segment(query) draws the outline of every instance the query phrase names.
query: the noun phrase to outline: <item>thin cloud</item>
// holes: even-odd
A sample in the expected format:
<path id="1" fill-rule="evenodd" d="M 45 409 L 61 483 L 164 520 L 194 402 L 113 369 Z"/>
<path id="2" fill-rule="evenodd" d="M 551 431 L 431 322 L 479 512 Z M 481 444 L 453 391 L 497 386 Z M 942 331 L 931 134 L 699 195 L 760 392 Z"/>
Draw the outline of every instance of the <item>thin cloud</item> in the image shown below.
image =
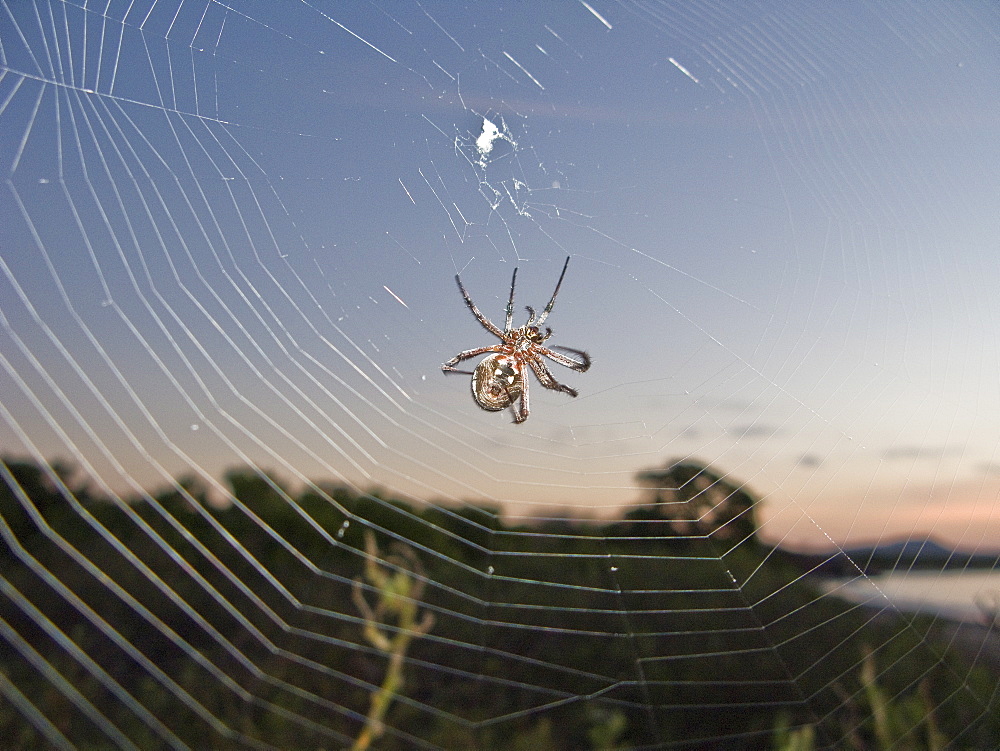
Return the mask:
<path id="1" fill-rule="evenodd" d="M 917 459 L 921 460 L 930 459 L 938 459 L 959 453 L 959 451 L 956 447 L 948 446 L 925 446 L 899 445 L 885 450 L 883 453 L 883 458 L 888 460 L 907 459 Z"/>
<path id="2" fill-rule="evenodd" d="M 753 423 L 745 424 L 732 427 L 728 432 L 739 437 L 741 439 L 760 439 L 772 437 L 779 432 L 778 427 L 756 422 L 755 422 Z"/>

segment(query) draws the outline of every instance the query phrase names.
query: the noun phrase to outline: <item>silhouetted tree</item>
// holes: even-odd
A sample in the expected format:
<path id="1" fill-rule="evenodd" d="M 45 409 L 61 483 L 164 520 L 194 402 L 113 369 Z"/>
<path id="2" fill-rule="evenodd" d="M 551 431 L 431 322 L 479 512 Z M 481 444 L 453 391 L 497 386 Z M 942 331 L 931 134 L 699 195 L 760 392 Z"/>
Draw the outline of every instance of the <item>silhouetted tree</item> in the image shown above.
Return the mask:
<path id="1" fill-rule="evenodd" d="M 754 508 L 758 501 L 740 484 L 736 486 L 697 461 L 684 460 L 668 463 L 662 468 L 640 472 L 636 478 L 649 489 L 650 502 L 656 505 L 631 511 L 627 518 L 635 520 L 645 518 L 668 521 L 668 529 L 679 535 L 711 535 L 714 539 L 738 542 L 754 536 L 757 530 Z"/>

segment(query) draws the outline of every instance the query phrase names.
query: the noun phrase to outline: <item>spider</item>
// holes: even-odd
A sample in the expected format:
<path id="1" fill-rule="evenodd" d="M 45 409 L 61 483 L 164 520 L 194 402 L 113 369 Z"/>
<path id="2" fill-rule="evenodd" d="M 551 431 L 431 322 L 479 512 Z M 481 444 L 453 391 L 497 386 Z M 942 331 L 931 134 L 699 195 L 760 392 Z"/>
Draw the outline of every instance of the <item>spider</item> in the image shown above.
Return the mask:
<path id="1" fill-rule="evenodd" d="M 513 272 L 509 300 L 506 307 L 506 323 L 502 331 L 480 312 L 465 289 L 458 274 L 455 278 L 466 305 L 484 328 L 502 341 L 498 344 L 463 351 L 441 366 L 445 374 L 458 373 L 472 376 L 471 386 L 474 399 L 481 408 L 488 411 L 500 411 L 510 406 L 513 412 L 515 424 L 524 422 L 529 416 L 528 382 L 527 369 L 532 370 L 542 386 L 577 397 L 578 391 L 557 381 L 541 358 L 546 357 L 559 364 L 582 373 L 590 367 L 591 359 L 586 352 L 565 347 L 556 347 L 574 356 L 563 355 L 544 345 L 552 334 L 551 328 L 540 328 L 552 310 L 570 260 L 568 256 L 551 299 L 538 318 L 533 307 L 526 307 L 529 317 L 524 326 L 512 328 L 514 297 L 517 268 Z M 462 361 L 486 353 L 492 353 L 478 364 L 474 372 L 457 370 L 454 366 Z"/>

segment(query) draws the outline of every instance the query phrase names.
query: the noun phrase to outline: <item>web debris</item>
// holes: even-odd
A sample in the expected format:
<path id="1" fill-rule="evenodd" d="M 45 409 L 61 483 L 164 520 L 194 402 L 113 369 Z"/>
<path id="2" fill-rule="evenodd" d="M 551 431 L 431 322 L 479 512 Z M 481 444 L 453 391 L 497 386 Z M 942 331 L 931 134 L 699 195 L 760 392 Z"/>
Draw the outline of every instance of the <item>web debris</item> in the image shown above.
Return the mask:
<path id="1" fill-rule="evenodd" d="M 507 134 L 505 125 L 501 118 L 501 125 L 503 125 L 503 131 L 494 123 L 484 116 L 482 126 L 482 130 L 475 142 L 476 148 L 480 155 L 478 162 L 479 166 L 485 169 L 488 164 L 488 159 L 494 148 L 494 144 L 498 141 L 503 140 L 509 143 L 516 149 L 517 145 L 515 141 Z"/>

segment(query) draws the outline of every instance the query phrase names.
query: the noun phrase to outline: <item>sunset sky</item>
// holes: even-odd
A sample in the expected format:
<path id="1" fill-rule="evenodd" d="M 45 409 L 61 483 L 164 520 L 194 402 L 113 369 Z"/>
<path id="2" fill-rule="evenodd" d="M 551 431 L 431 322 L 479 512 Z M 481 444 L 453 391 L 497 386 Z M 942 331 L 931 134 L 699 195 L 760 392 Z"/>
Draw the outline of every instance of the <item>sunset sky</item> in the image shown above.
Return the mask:
<path id="1" fill-rule="evenodd" d="M 0 438 L 3 454 L 74 461 L 107 489 L 129 494 L 189 473 L 217 481 L 224 469 L 249 462 L 294 483 L 331 479 L 431 502 L 486 501 L 514 514 L 611 515 L 642 497 L 634 473 L 680 457 L 705 462 L 758 494 L 764 536 L 797 547 L 930 535 L 962 547 L 1000 548 L 1000 190 L 1000 10 L 992 3 L 634 3 L 568 1 L 541 5 L 452 2 L 133 4 L 126 10 L 10 2 L 0 20 Z M 594 366 L 584 375 L 552 364 L 553 375 L 580 392 L 576 400 L 531 382 L 531 417 L 522 425 L 475 406 L 466 376 L 443 376 L 439 366 L 460 351 L 497 341 L 469 315 L 454 281 L 456 272 L 483 313 L 501 326 L 513 269 L 518 268 L 515 323 L 546 304 L 567 255 L 572 258 L 552 315 L 553 344 L 587 350 Z"/>

